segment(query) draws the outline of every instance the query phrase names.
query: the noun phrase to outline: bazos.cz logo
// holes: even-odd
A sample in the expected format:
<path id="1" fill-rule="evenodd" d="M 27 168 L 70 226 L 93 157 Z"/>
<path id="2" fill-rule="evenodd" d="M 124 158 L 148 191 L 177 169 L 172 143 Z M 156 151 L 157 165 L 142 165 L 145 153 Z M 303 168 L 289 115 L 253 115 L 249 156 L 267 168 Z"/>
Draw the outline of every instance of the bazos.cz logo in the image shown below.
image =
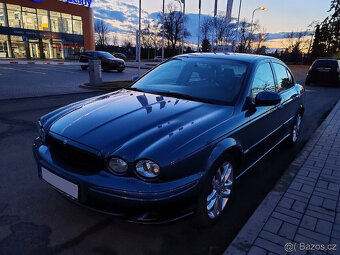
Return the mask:
<path id="1" fill-rule="evenodd" d="M 72 4 L 84 6 L 90 8 L 91 6 L 92 0 L 60 0 L 58 1 L 64 2 L 70 4 Z"/>

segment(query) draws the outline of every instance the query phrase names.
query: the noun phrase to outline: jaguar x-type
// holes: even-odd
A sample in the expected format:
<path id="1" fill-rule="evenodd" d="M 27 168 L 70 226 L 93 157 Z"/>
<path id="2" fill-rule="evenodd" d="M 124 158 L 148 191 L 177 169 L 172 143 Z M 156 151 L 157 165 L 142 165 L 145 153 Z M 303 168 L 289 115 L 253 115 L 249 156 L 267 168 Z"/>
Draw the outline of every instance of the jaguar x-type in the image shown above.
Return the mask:
<path id="1" fill-rule="evenodd" d="M 133 82 L 130 87 L 104 95 L 84 100 L 61 108 L 40 118 L 39 123 L 39 137 L 35 140 L 33 148 L 38 167 L 39 176 L 69 198 L 86 207 L 139 222 L 163 222 L 180 218 L 195 213 L 200 224 L 207 225 L 214 223 L 220 218 L 229 200 L 234 182 L 282 141 L 286 140 L 287 144 L 294 144 L 298 141 L 304 109 L 304 87 L 295 83 L 292 73 L 284 63 L 277 59 L 263 56 L 240 54 L 197 54 L 178 56 L 168 60 Z"/>

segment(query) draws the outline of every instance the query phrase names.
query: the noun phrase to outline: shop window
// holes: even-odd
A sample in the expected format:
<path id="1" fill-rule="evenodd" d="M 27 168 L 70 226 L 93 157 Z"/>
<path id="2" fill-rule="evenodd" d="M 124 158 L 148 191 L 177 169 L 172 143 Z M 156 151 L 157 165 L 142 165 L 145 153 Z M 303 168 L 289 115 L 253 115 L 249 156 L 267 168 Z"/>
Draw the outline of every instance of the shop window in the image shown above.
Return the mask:
<path id="1" fill-rule="evenodd" d="M 0 33 L 0 58 L 6 58 L 10 57 L 9 45 L 8 36 L 6 35 L 1 35 Z"/>
<path id="2" fill-rule="evenodd" d="M 49 24 L 48 12 L 45 10 L 37 9 L 38 25 L 38 30 L 43 31 L 50 31 Z"/>
<path id="3" fill-rule="evenodd" d="M 15 58 L 26 58 L 26 51 L 25 42 L 24 42 L 22 37 L 20 36 L 11 36 L 11 41 L 13 56 Z"/>
<path id="4" fill-rule="evenodd" d="M 61 15 L 62 17 L 63 31 L 61 32 L 72 34 L 72 21 L 71 16 L 70 14 L 66 14 L 62 13 Z"/>
<path id="5" fill-rule="evenodd" d="M 83 35 L 82 20 L 82 18 L 78 16 L 74 16 L 72 17 L 73 19 L 73 34 L 82 35 Z"/>
<path id="6" fill-rule="evenodd" d="M 36 10 L 32 8 L 28 8 L 24 7 L 22 9 L 22 16 L 24 28 L 27 29 L 37 30 L 38 28 L 37 19 Z"/>
<path id="7" fill-rule="evenodd" d="M 20 28 L 22 28 L 22 22 L 21 11 L 21 7 L 18 5 L 7 4 L 7 9 L 8 21 L 9 27 Z"/>
<path id="8" fill-rule="evenodd" d="M 54 32 L 62 32 L 63 30 L 63 25 L 61 15 L 59 12 L 55 12 L 51 11 L 50 13 L 51 27 L 51 31 Z"/>
<path id="9" fill-rule="evenodd" d="M 4 5 L 3 3 L 0 3 L 0 26 L 6 26 L 5 12 Z"/>

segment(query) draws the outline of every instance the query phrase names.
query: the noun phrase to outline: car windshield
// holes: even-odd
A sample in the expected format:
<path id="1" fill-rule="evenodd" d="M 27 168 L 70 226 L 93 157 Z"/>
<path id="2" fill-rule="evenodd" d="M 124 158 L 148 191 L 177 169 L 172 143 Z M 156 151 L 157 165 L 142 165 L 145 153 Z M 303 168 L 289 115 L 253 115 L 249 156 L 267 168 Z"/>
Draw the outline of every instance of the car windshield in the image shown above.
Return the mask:
<path id="1" fill-rule="evenodd" d="M 161 65 L 136 82 L 131 88 L 146 92 L 174 96 L 180 98 L 184 98 L 211 103 L 233 105 L 240 91 L 247 72 L 248 64 L 246 63 L 232 60 L 209 58 L 192 58 L 182 57 L 172 59 Z"/>
<path id="2" fill-rule="evenodd" d="M 99 56 L 106 58 L 115 58 L 113 55 L 107 52 L 99 52 Z"/>

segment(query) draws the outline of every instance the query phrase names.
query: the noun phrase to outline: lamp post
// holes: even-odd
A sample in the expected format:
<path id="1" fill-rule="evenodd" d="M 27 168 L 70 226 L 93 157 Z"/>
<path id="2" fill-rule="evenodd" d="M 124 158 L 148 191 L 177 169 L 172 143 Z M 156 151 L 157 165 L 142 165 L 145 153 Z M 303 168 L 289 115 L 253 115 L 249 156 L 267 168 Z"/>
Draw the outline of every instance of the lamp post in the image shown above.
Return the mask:
<path id="1" fill-rule="evenodd" d="M 165 34 L 165 0 L 163 0 L 163 12 L 162 27 L 163 25 L 162 34 L 162 63 L 164 60 L 164 56 L 165 58 L 164 54 Z"/>
<path id="2" fill-rule="evenodd" d="M 251 42 L 253 34 L 254 30 L 253 32 L 254 26 L 254 16 L 256 11 L 267 11 L 268 9 L 262 6 L 259 6 L 261 7 L 255 9 L 252 14 L 252 18 L 251 25 L 250 35 L 248 49 L 250 52 Z"/>
<path id="3" fill-rule="evenodd" d="M 236 35 L 235 48 L 234 52 L 236 52 L 236 50 L 237 46 L 236 46 L 239 40 L 239 31 L 240 17 L 242 4 L 242 0 L 240 0 L 239 7 L 238 15 L 238 19 L 236 29 Z"/>
<path id="4" fill-rule="evenodd" d="M 202 31 L 200 31 L 201 15 L 201 0 L 199 0 L 199 13 L 198 28 L 198 42 L 197 46 L 198 44 L 197 52 L 200 52 L 200 32 Z"/>
<path id="5" fill-rule="evenodd" d="M 141 19 L 142 9 L 142 5 L 141 0 L 139 0 L 139 21 L 138 38 L 138 75 L 140 75 L 141 63 L 140 64 L 141 60 Z"/>
<path id="6" fill-rule="evenodd" d="M 177 0 L 180 4 L 183 17 L 182 15 L 182 35 L 181 50 L 181 54 L 185 53 L 184 52 L 184 45 L 185 29 L 185 23 L 184 25 L 185 18 L 184 20 L 185 14 L 185 0 Z"/>

